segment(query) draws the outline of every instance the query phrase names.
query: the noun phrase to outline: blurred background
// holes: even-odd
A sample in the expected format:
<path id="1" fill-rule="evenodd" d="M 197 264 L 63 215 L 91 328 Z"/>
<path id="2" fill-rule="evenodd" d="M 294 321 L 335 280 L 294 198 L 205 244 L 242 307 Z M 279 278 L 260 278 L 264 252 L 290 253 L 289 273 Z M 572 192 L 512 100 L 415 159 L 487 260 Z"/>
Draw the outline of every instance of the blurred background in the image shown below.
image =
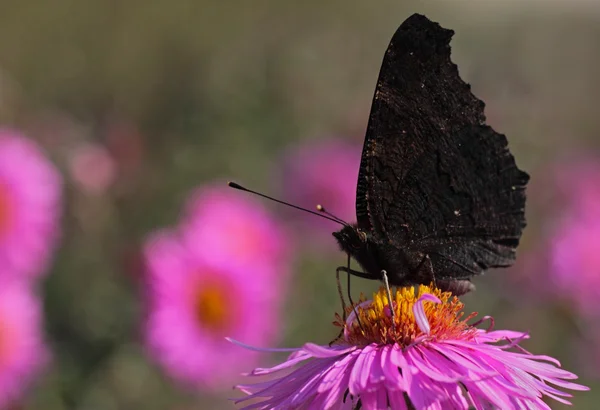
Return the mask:
<path id="1" fill-rule="evenodd" d="M 331 322 L 340 309 L 333 271 L 346 262 L 330 234 L 339 226 L 224 187 L 227 179 L 312 209 L 318 202 L 343 219 L 354 220 L 354 193 L 360 153 L 375 83 L 386 46 L 399 24 L 416 11 L 456 31 L 451 46 L 462 77 L 485 103 L 488 123 L 507 136 L 519 166 L 531 174 L 527 208 L 528 222 L 515 267 L 476 278 L 477 292 L 464 297 L 466 311 L 495 316 L 497 328 L 531 332 L 527 350 L 556 357 L 593 390 L 572 399 L 576 409 L 596 409 L 600 396 L 600 122 L 597 99 L 600 94 L 600 3 L 589 1 L 432 1 L 323 2 L 155 0 L 146 1 L 56 0 L 45 2 L 0 0 L 0 160 L 0 304 L 0 409 L 234 409 L 228 398 L 241 396 L 231 387 L 245 380 L 238 374 L 277 359 L 266 354 L 252 354 L 222 341 L 225 335 L 259 347 L 298 346 L 307 341 L 326 344 L 338 334 Z M 369 294 L 378 284 L 355 278 L 352 283 L 355 296 Z"/>

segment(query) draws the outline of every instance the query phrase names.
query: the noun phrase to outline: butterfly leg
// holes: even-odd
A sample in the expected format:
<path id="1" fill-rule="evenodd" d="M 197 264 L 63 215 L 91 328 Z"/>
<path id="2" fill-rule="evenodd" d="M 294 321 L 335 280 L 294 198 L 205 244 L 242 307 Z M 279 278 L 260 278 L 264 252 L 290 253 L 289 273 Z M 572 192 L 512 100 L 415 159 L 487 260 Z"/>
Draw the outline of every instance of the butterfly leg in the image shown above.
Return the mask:
<path id="1" fill-rule="evenodd" d="M 372 276 L 362 272 L 351 269 L 350 266 L 351 257 L 348 254 L 348 266 L 346 267 L 341 266 L 336 269 L 336 277 L 340 278 L 339 277 L 339 272 L 346 272 L 348 275 L 348 296 L 359 325 L 361 329 L 363 328 L 356 310 L 356 308 L 350 294 L 350 275 L 354 275 L 360 277 L 368 279 L 373 279 Z M 341 291 L 339 287 L 338 290 L 341 296 Z M 345 312 L 344 308 L 344 319 L 346 319 Z M 342 298 L 342 302 L 344 297 L 339 296 Z M 338 283 L 339 285 L 339 278 Z"/>
<path id="2" fill-rule="evenodd" d="M 351 294 L 351 273 L 352 271 L 350 267 L 351 259 L 350 255 L 348 255 L 348 259 L 347 262 L 348 266 L 347 277 L 347 293 L 349 301 L 352 307 L 354 313 L 357 319 L 358 325 L 359 323 L 360 328 L 364 330 L 360 321 L 360 319 L 356 310 L 356 305 L 353 300 Z"/>
<path id="3" fill-rule="evenodd" d="M 347 273 L 347 294 L 349 301 L 350 305 L 354 307 L 354 303 L 351 294 L 351 283 L 350 281 L 352 270 L 350 266 L 351 262 L 351 257 L 348 253 L 347 265 L 347 269 L 345 270 Z M 344 298 L 342 293 L 341 284 L 339 277 L 339 272 L 342 271 L 341 267 L 336 270 L 336 278 L 338 291 L 342 305 L 343 315 L 343 319 L 346 320 L 346 307 Z"/>
<path id="4" fill-rule="evenodd" d="M 350 296 L 350 262 L 350 257 L 348 254 L 348 268 L 340 267 L 336 268 L 336 280 L 337 288 L 340 299 L 342 306 L 342 318 L 345 324 L 347 317 L 346 306 L 341 284 L 340 277 L 340 271 L 346 271 L 348 275 L 348 292 L 349 300 L 355 312 L 359 325 L 362 329 L 362 324 L 361 324 Z M 342 328 L 337 336 L 330 343 L 329 341 L 329 346 L 332 346 L 333 343 L 342 338 L 344 332 L 344 328 Z"/>
<path id="5" fill-rule="evenodd" d="M 345 324 L 347 317 L 346 310 L 346 306 L 343 293 L 340 279 L 340 275 L 341 267 L 336 269 L 336 280 L 337 288 L 340 299 L 342 306 L 342 319 Z M 342 328 L 339 333 L 329 344 L 330 348 L 333 343 L 341 338 L 344 332 L 344 328 Z M 350 257 L 348 254 L 348 265 L 349 263 Z M 348 281 L 350 274 L 348 272 Z M 349 288 L 349 283 L 348 286 Z"/>
<path id="6" fill-rule="evenodd" d="M 355 315 L 356 313 L 354 306 L 356 306 L 355 305 L 351 295 L 351 286 L 350 282 L 351 278 L 351 272 L 350 274 L 351 268 L 350 269 L 351 258 L 349 254 L 348 256 L 347 265 L 348 269 L 347 274 L 347 294 L 349 301 L 349 302 L 353 307 Z"/>
<path id="7" fill-rule="evenodd" d="M 346 307 L 345 300 L 343 295 L 339 273 L 342 271 L 346 271 L 347 275 L 347 293 L 349 302 L 352 307 L 359 325 L 362 329 L 362 325 L 358 316 L 355 305 L 351 296 L 350 278 L 351 276 L 352 270 L 350 267 L 351 260 L 351 256 L 348 255 L 347 265 L 347 269 L 341 269 L 344 267 L 340 267 L 336 269 L 336 280 L 338 292 L 341 301 L 342 307 L 342 317 L 344 322 L 346 321 L 347 317 Z M 342 337 L 344 330 L 343 328 L 336 338 L 328 344 L 331 346 L 334 342 Z"/>
<path id="8" fill-rule="evenodd" d="M 336 280 L 337 288 L 340 299 L 342 306 L 342 317 L 345 322 L 346 318 L 346 306 L 341 284 L 340 277 L 340 268 L 336 269 Z"/>
<path id="9" fill-rule="evenodd" d="M 392 328 L 395 334 L 396 329 L 395 328 L 395 311 L 391 294 L 391 292 L 387 275 L 387 272 L 384 270 L 382 270 L 381 273 L 385 288 L 387 293 L 389 306 L 390 308 L 392 323 Z"/>
<path id="10" fill-rule="evenodd" d="M 361 278 L 373 280 L 377 278 L 372 275 L 367 273 L 354 270 L 344 266 L 341 266 L 336 269 L 342 272 L 347 272 L 347 273 Z"/>

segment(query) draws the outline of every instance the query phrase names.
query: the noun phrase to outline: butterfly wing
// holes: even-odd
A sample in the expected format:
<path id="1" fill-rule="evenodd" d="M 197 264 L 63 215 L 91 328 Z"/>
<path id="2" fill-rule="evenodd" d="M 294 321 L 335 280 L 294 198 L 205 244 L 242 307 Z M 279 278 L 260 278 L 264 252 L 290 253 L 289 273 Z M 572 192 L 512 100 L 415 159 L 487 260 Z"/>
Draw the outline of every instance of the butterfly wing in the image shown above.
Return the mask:
<path id="1" fill-rule="evenodd" d="M 470 86 L 459 77 L 457 66 L 451 62 L 449 43 L 454 31 L 443 28 L 420 15 L 415 14 L 405 21 L 395 33 L 385 54 L 374 97 L 365 140 L 358 180 L 356 209 L 359 227 L 368 231 L 379 240 L 429 255 L 437 278 L 468 278 L 490 267 L 507 266 L 514 261 L 516 249 L 524 226 L 525 186 L 529 177 L 517 168 L 514 159 L 508 150 L 506 138 L 485 124 L 484 104 L 471 93 Z"/>

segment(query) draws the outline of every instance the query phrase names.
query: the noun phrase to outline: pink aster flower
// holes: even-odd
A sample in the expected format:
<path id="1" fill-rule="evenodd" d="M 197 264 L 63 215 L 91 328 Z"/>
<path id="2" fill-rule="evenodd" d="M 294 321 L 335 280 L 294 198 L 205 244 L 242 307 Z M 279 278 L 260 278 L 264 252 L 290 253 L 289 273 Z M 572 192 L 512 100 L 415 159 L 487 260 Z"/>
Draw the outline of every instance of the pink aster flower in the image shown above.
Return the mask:
<path id="1" fill-rule="evenodd" d="M 565 205 L 566 209 L 573 210 L 582 217 L 600 219 L 600 158 L 591 158 L 586 156 L 582 156 L 573 160 L 556 165 L 551 175 L 554 179 L 554 188 L 558 197 L 558 203 Z M 544 189 L 549 190 L 546 184 Z"/>
<path id="2" fill-rule="evenodd" d="M 0 268 L 5 272 L 27 275 L 40 275 L 44 272 L 58 238 L 59 230 L 58 222 L 61 211 L 61 178 L 57 171 L 33 141 L 12 130 L 0 129 Z"/>
<path id="3" fill-rule="evenodd" d="M 285 276 L 289 263 L 289 246 L 287 236 L 280 226 L 266 210 L 261 201 L 234 190 L 223 183 L 197 189 L 190 197 L 185 207 L 181 225 L 183 235 L 190 247 L 197 247 L 196 252 L 201 252 L 215 264 L 231 264 L 233 259 L 243 266 L 269 265 L 279 268 L 278 276 Z"/>
<path id="4" fill-rule="evenodd" d="M 145 341 L 149 352 L 167 374 L 188 387 L 211 390 L 230 386 L 240 371 L 256 361 L 255 353 L 238 350 L 225 340 L 225 336 L 233 334 L 238 338 L 260 344 L 274 342 L 278 326 L 278 313 L 281 301 L 280 292 L 275 280 L 277 272 L 274 267 L 269 267 L 264 264 L 240 264 L 233 258 L 215 258 L 209 253 L 221 251 L 210 244 L 203 248 L 172 232 L 162 232 L 149 239 L 145 246 L 145 253 L 147 272 L 147 318 L 144 331 Z"/>
<path id="5" fill-rule="evenodd" d="M 576 307 L 579 312 L 586 316 L 592 315 L 596 316 L 600 315 L 600 215 L 596 218 L 586 218 L 579 215 L 563 219 L 550 240 L 548 260 L 548 273 L 555 295 L 562 297 L 568 297 L 568 302 Z M 577 286 L 571 291 L 567 291 L 573 287 L 573 273 L 577 271 L 577 282 L 585 286 Z"/>
<path id="6" fill-rule="evenodd" d="M 563 162 L 550 168 L 544 175 L 549 179 L 536 185 L 539 192 L 531 197 L 539 201 L 537 206 L 545 219 L 539 225 L 541 240 L 535 243 L 534 248 L 523 254 L 512 270 L 511 279 L 515 282 L 511 288 L 520 289 L 529 295 L 525 300 L 531 302 L 541 299 L 554 304 L 557 300 L 565 302 L 583 317 L 590 317 L 594 319 L 600 316 L 600 162 L 583 157 L 575 161 Z M 573 286 L 574 271 L 580 285 Z M 520 297 L 521 304 L 525 301 Z M 537 227 L 534 221 L 533 228 Z"/>
<path id="7" fill-rule="evenodd" d="M 574 374 L 559 368 L 559 362 L 551 357 L 531 354 L 519 347 L 519 342 L 527 338 L 527 334 L 511 331 L 482 330 L 466 323 L 473 315 L 464 319 L 461 312 L 463 305 L 449 294 L 422 285 L 416 296 L 412 288 L 399 289 L 395 294 L 394 307 L 395 320 L 393 325 L 385 290 L 381 289 L 371 301 L 360 303 L 344 323 L 337 323 L 344 328 L 343 338 L 331 347 L 307 344 L 293 352 L 287 361 L 274 367 L 255 369 L 250 376 L 270 375 L 274 377 L 267 381 L 236 386 L 248 396 L 236 401 L 247 404 L 243 409 L 363 409 L 368 410 L 391 409 L 485 409 L 496 408 L 505 410 L 542 409 L 551 408 L 542 400 L 544 396 L 569 404 L 565 398 L 572 396 L 560 389 L 585 390 L 589 388 L 569 381 L 578 378 Z"/>
<path id="8" fill-rule="evenodd" d="M 317 204 L 323 205 L 326 209 L 345 221 L 351 221 L 355 219 L 355 208 L 356 186 L 362 150 L 361 145 L 341 139 L 330 139 L 317 142 L 308 143 L 300 146 L 291 148 L 283 158 L 282 172 L 283 198 L 289 202 L 313 210 Z M 306 214 L 291 209 L 289 215 L 299 221 L 301 226 L 317 227 L 325 232 L 331 232 L 335 227 L 331 222 Z M 330 241 L 333 249 L 335 241 Z"/>
<path id="9" fill-rule="evenodd" d="M 547 262 L 547 275 L 552 286 L 553 296 L 568 297 L 568 303 L 572 304 L 585 316 L 600 316 L 600 310 L 600 161 L 582 158 L 578 162 L 566 165 L 556 171 L 556 189 L 565 198 L 566 206 L 551 228 L 549 239 Z M 585 286 L 573 286 L 573 272 L 577 272 L 577 281 Z"/>
<path id="10" fill-rule="evenodd" d="M 0 408 L 4 409 L 20 400 L 35 379 L 43 369 L 49 358 L 49 353 L 43 341 L 42 330 L 42 321 L 40 301 L 23 281 L 4 281 L 0 287 Z"/>

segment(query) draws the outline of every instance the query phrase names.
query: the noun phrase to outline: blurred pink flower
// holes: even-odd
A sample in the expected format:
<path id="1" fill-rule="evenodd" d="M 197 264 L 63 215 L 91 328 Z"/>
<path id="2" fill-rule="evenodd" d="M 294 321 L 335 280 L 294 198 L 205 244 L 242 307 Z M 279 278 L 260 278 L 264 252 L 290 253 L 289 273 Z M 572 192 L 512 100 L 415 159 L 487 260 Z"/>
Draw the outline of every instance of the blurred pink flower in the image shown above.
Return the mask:
<path id="1" fill-rule="evenodd" d="M 362 148 L 359 144 L 341 139 L 331 139 L 315 142 L 311 142 L 289 149 L 282 161 L 282 177 L 283 199 L 293 204 L 314 210 L 317 204 L 323 205 L 327 211 L 348 222 L 355 221 L 356 217 L 355 207 L 356 187 L 361 157 Z M 298 229 L 304 226 L 317 227 L 323 232 L 331 233 L 339 227 L 334 223 L 296 210 L 290 209 L 287 214 L 300 222 Z M 323 237 L 334 248 L 336 244 L 329 234 Z"/>
<path id="2" fill-rule="evenodd" d="M 246 193 L 234 190 L 223 183 L 197 189 L 187 202 L 182 216 L 181 233 L 195 252 L 202 252 L 206 258 L 216 264 L 230 264 L 234 261 L 242 266 L 260 266 L 275 267 L 278 271 L 278 276 L 286 276 L 289 269 L 290 245 L 286 234 L 264 207 L 260 201 Z"/>
<path id="3" fill-rule="evenodd" d="M 558 300 L 574 308 L 581 317 L 600 317 L 600 161 L 584 156 L 574 159 L 564 160 L 554 164 L 540 174 L 541 181 L 534 182 L 535 189 L 532 193 L 532 204 L 537 212 L 531 215 L 533 223 L 530 229 L 538 227 L 541 240 L 536 243 L 534 248 L 520 254 L 510 276 L 516 286 L 511 288 L 523 287 L 528 294 L 527 302 L 536 303 L 540 298 L 552 303 Z M 541 223 L 534 223 L 542 215 Z"/>
<path id="4" fill-rule="evenodd" d="M 250 376 L 278 375 L 270 380 L 236 387 L 248 395 L 236 403 L 251 402 L 243 409 L 355 409 L 374 410 L 391 408 L 396 409 L 489 409 L 494 408 L 506 410 L 535 409 L 550 409 L 542 398 L 545 396 L 566 404 L 571 394 L 561 391 L 565 389 L 584 391 L 589 388 L 569 381 L 578 378 L 574 374 L 561 369 L 558 361 L 548 356 L 534 355 L 519 348 L 519 342 L 528 337 L 525 333 L 503 330 L 496 331 L 479 329 L 465 322 L 474 315 L 463 318 L 461 314 L 462 304 L 448 294 L 422 285 L 415 296 L 412 287 L 399 290 L 395 295 L 395 329 L 392 325 L 387 292 L 383 288 L 375 295 L 373 301 L 362 302 L 356 307 L 360 322 L 356 321 L 356 314 L 352 313 L 344 325 L 344 338 L 335 346 L 321 346 L 309 343 L 298 349 L 287 349 L 292 352 L 287 361 L 274 367 L 254 369 Z M 280 351 L 283 349 L 262 349 L 266 351 Z"/>
<path id="5" fill-rule="evenodd" d="M 39 275 L 44 273 L 59 236 L 59 219 L 61 212 L 61 178 L 58 172 L 33 141 L 24 137 L 16 131 L 0 128 L 0 269 L 4 272 L 12 274 Z"/>
<path id="6" fill-rule="evenodd" d="M 567 209 L 573 210 L 581 216 L 600 219 L 600 158 L 593 158 L 582 156 L 582 157 L 558 164 L 554 168 L 553 176 L 556 193 L 561 199 L 559 202 L 566 205 Z M 545 189 L 549 188 L 546 184 Z"/>
<path id="7" fill-rule="evenodd" d="M 596 218 L 577 214 L 562 219 L 550 241 L 549 248 L 549 278 L 553 286 L 555 296 L 569 298 L 568 303 L 574 306 L 582 316 L 590 316 L 600 317 L 600 214 Z"/>
<path id="8" fill-rule="evenodd" d="M 73 179 L 80 189 L 88 193 L 96 195 L 104 194 L 116 180 L 117 172 L 115 162 L 110 153 L 105 147 L 99 144 L 85 143 L 75 148 L 71 155 L 69 163 L 70 172 Z"/>
<path id="9" fill-rule="evenodd" d="M 278 273 L 274 267 L 268 267 L 264 264 L 239 264 L 232 253 L 229 259 L 210 258 L 212 252 L 221 252 L 212 244 L 207 243 L 205 249 L 182 238 L 174 232 L 161 232 L 150 238 L 145 245 L 145 253 L 147 272 L 147 320 L 145 324 L 145 341 L 150 354 L 171 377 L 190 387 L 209 390 L 229 387 L 240 371 L 256 361 L 255 352 L 242 351 L 226 341 L 224 337 L 229 335 L 258 344 L 274 342 L 277 331 L 282 289 L 278 288 L 274 279 Z M 213 231 L 218 238 L 219 231 Z M 220 246 L 228 246 L 223 241 Z"/>
<path id="10" fill-rule="evenodd" d="M 527 243 L 523 244 L 516 263 L 511 270 L 510 280 L 516 284 L 510 289 L 521 288 L 528 294 L 527 301 L 536 304 L 541 298 L 551 302 L 562 300 L 586 315 L 600 311 L 600 293 L 597 289 L 600 284 L 600 160 L 586 155 L 580 155 L 573 158 L 564 159 L 545 168 L 533 179 L 529 205 L 536 212 L 530 212 L 528 232 L 540 240 L 530 242 L 531 249 L 527 249 Z M 511 292 L 508 297 L 516 296 Z"/>
<path id="11" fill-rule="evenodd" d="M 20 400 L 35 379 L 40 373 L 48 362 L 50 355 L 43 341 L 42 319 L 40 301 L 23 281 L 9 280 L 3 282 L 0 288 L 0 408 L 4 409 Z"/>

